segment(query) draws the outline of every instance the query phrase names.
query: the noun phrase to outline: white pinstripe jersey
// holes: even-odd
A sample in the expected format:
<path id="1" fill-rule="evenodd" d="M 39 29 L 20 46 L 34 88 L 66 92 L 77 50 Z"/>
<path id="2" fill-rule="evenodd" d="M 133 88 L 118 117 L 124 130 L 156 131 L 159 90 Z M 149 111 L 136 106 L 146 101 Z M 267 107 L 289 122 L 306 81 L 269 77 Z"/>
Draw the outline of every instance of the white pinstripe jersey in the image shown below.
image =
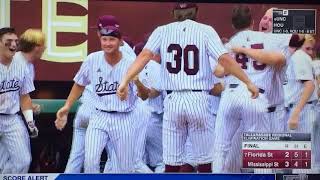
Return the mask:
<path id="1" fill-rule="evenodd" d="M 94 99 L 94 88 L 92 84 L 87 86 L 86 86 L 84 91 L 80 99 L 81 102 L 84 103 L 91 101 L 93 101 L 90 99 Z M 127 57 L 129 57 L 124 59 L 135 59 L 136 57 L 136 55 L 131 47 L 124 41 L 124 45 L 122 47 L 121 45 L 119 49 L 122 53 L 122 55 Z"/>
<path id="2" fill-rule="evenodd" d="M 133 49 L 124 41 L 123 40 L 124 44 L 122 47 L 121 45 L 119 49 L 124 55 L 128 55 L 130 57 L 136 57 L 136 55 Z"/>
<path id="3" fill-rule="evenodd" d="M 286 79 L 286 71 L 291 54 L 289 50 L 289 42 L 292 35 L 293 34 L 273 34 L 269 33 L 275 38 L 277 38 L 277 42 L 279 43 L 278 47 L 284 55 L 286 60 L 285 65 L 281 68 L 280 69 L 274 68 L 274 73 L 272 77 L 272 84 L 270 93 L 267 96 L 269 100 L 269 105 L 272 106 L 280 105 L 284 105 L 284 89 L 283 84 L 285 83 Z"/>
<path id="4" fill-rule="evenodd" d="M 319 59 L 317 60 L 313 60 L 312 63 L 313 68 L 315 76 L 320 76 L 320 60 Z"/>
<path id="5" fill-rule="evenodd" d="M 159 77 L 161 65 L 156 62 L 152 60 L 144 67 L 144 68 L 142 72 L 139 74 L 139 78 L 144 85 L 149 88 L 150 88 L 159 89 L 157 88 L 160 82 Z M 162 91 L 159 96 L 151 99 L 150 98 L 145 101 L 147 101 L 147 105 L 151 108 L 151 112 L 154 112 L 159 114 L 163 112 L 163 103 L 165 95 L 165 92 Z"/>
<path id="6" fill-rule="evenodd" d="M 270 95 L 272 91 L 273 81 L 272 83 L 272 78 L 274 75 L 275 71 L 274 67 L 269 65 L 263 64 L 253 59 L 248 57 L 243 54 L 234 54 L 233 56 L 236 60 L 241 66 L 243 70 L 247 73 L 252 82 L 260 88 L 264 89 L 270 104 L 271 100 L 272 102 Z M 257 49 L 261 49 L 271 51 L 278 51 L 282 52 L 282 49 L 279 49 L 280 43 L 274 35 L 250 30 L 246 30 L 237 33 L 229 41 L 226 46 L 242 46 L 248 48 Z"/>
<path id="7" fill-rule="evenodd" d="M 210 108 L 212 112 L 216 115 L 217 114 L 220 102 L 220 97 L 214 96 L 212 95 L 210 98 Z M 214 84 L 221 83 L 223 83 L 224 79 L 222 78 L 215 77 Z"/>
<path id="8" fill-rule="evenodd" d="M 290 104 L 295 104 L 299 102 L 304 85 L 301 81 L 304 80 L 310 80 L 314 82 L 315 84 L 315 78 L 312 66 L 312 61 L 311 57 L 302 50 L 297 50 L 291 57 L 286 73 L 288 81 L 289 82 L 285 85 L 286 107 Z M 318 100 L 317 99 L 317 88 L 315 88 L 312 95 L 309 99 L 308 101 Z"/>
<path id="9" fill-rule="evenodd" d="M 126 112 L 130 111 L 135 107 L 136 99 L 137 99 L 136 94 L 133 83 L 129 83 L 129 89 L 128 100 L 122 101 L 117 97 L 116 92 L 123 77 L 126 73 L 134 58 L 130 58 L 127 56 L 123 56 L 121 60 L 115 65 L 113 67 L 109 65 L 105 59 L 104 51 L 99 51 L 89 54 L 86 60 L 84 61 L 74 79 L 75 83 L 80 85 L 85 86 L 92 84 L 94 87 L 95 95 L 91 102 L 88 103 L 95 105 L 96 108 L 101 110 L 110 111 Z"/>
<path id="10" fill-rule="evenodd" d="M 14 58 L 9 66 L 6 66 L 0 63 L 0 113 L 13 114 L 17 113 L 20 109 L 20 95 L 22 95 L 27 94 L 35 90 L 33 80 L 31 76 L 28 68 L 26 62 L 18 60 L 17 58 Z"/>
<path id="11" fill-rule="evenodd" d="M 242 82 L 234 76 L 229 74 L 230 75 L 225 75 L 224 80 L 224 84 L 227 89 L 229 85 L 232 84 L 239 84 Z M 232 48 L 230 43 L 226 43 L 225 46 L 229 53 L 229 55 L 234 56 L 234 52 L 233 54 L 231 48 Z"/>
<path id="12" fill-rule="evenodd" d="M 211 70 L 209 62 L 209 56 L 210 56 L 217 61 L 221 55 L 227 53 L 216 31 L 210 26 L 190 20 L 184 20 L 186 21 L 172 23 L 156 28 L 149 38 L 144 48 L 152 51 L 153 53 L 161 55 L 161 89 L 166 90 L 209 90 L 212 86 L 214 77 Z"/>

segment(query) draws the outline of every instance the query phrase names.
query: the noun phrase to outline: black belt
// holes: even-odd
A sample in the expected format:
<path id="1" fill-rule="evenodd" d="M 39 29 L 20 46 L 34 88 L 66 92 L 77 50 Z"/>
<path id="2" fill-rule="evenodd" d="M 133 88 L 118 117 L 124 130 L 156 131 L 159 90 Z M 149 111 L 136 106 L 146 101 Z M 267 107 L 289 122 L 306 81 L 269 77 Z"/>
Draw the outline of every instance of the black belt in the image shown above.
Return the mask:
<path id="1" fill-rule="evenodd" d="M 240 84 L 229 84 L 229 88 L 237 88 L 239 85 Z M 260 88 L 259 87 L 259 91 L 261 94 L 265 93 L 265 90 Z"/>
<path id="2" fill-rule="evenodd" d="M 316 104 L 317 100 L 313 100 L 315 101 L 310 101 L 305 104 Z M 290 103 L 288 107 L 291 108 L 296 104 L 291 103 L 291 105 Z"/>
<path id="3" fill-rule="evenodd" d="M 166 91 L 168 96 L 170 94 L 174 91 L 170 90 L 169 90 Z M 193 92 L 202 92 L 204 90 L 190 90 Z"/>
<path id="4" fill-rule="evenodd" d="M 0 115 L 5 116 L 16 115 L 18 113 L 12 114 L 0 113 Z"/>
<path id="5" fill-rule="evenodd" d="M 118 113 L 118 111 L 110 111 L 102 110 L 97 108 L 95 109 L 102 112 L 111 113 Z"/>

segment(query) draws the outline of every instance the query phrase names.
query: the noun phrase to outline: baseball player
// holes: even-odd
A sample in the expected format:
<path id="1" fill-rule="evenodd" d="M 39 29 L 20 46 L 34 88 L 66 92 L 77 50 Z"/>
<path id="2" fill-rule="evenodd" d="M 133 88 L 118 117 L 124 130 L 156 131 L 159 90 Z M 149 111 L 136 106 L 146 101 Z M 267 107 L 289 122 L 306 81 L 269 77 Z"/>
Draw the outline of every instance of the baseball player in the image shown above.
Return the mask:
<path id="1" fill-rule="evenodd" d="M 162 142 L 160 137 L 162 136 L 161 132 L 162 128 L 162 121 L 158 122 L 153 120 L 155 119 L 153 114 L 155 109 L 162 110 L 162 102 L 160 102 L 159 97 L 153 97 L 149 100 L 150 91 L 152 95 L 152 91 L 158 96 L 160 93 L 149 86 L 152 85 L 157 84 L 157 78 L 154 77 L 157 75 L 158 70 L 151 63 L 150 68 L 145 67 L 145 71 L 138 76 L 135 77 L 133 81 L 137 87 L 138 92 L 138 96 L 143 100 L 148 99 L 147 101 L 140 101 L 139 106 L 143 107 L 145 112 L 144 117 L 135 123 L 136 135 L 135 158 L 135 172 L 146 173 L 150 173 L 154 172 L 146 165 L 147 163 L 152 167 L 154 167 L 156 172 L 162 172 Z M 142 49 L 145 43 L 137 43 L 134 48 L 137 55 Z M 161 59 L 157 56 L 158 61 Z M 157 101 L 151 99 L 158 99 Z M 152 101 L 154 103 L 148 103 Z"/>
<path id="2" fill-rule="evenodd" d="M 222 95 L 220 106 L 225 108 L 219 108 L 216 123 L 215 154 L 215 162 L 214 166 L 215 172 L 224 172 L 226 168 L 225 165 L 225 159 L 229 152 L 231 145 L 231 141 L 235 134 L 241 123 L 244 131 L 259 131 L 257 132 L 269 131 L 268 121 L 265 114 L 266 114 L 268 106 L 268 94 L 272 91 L 270 89 L 272 81 L 271 77 L 273 76 L 275 66 L 283 64 L 285 57 L 283 53 L 273 53 L 266 57 L 264 53 L 261 49 L 277 51 L 279 44 L 276 39 L 265 33 L 252 31 L 252 21 L 250 9 L 246 6 L 239 6 L 234 8 L 232 16 L 232 26 L 239 31 L 231 38 L 229 43 L 225 46 L 238 46 L 242 48 L 231 48 L 233 51 L 235 59 L 248 74 L 253 81 L 258 85 L 261 96 L 257 99 L 251 99 L 246 92 L 242 92 L 243 88 L 241 84 L 229 84 L 229 88 L 225 89 L 228 91 L 228 96 Z M 252 58 L 250 49 L 260 49 L 260 53 L 261 57 L 265 56 L 265 58 L 256 59 Z M 249 52 L 243 52 L 244 49 Z"/>
<path id="3" fill-rule="evenodd" d="M 313 154 L 314 158 L 314 168 L 317 173 L 320 173 L 320 151 L 319 153 L 320 145 L 320 103 L 320 61 L 320 44 L 318 43 L 314 48 L 315 54 L 315 58 L 313 61 L 313 68 L 317 82 L 318 92 L 318 102 L 316 108 L 316 109 L 318 113 L 316 123 L 315 122 L 313 133 L 314 131 L 314 142 L 315 154 Z"/>
<path id="4" fill-rule="evenodd" d="M 27 67 L 26 62 L 18 60 L 19 59 L 13 57 L 17 49 L 18 38 L 13 28 L 1 28 L 0 31 L 0 74 L 1 72 L 0 81 L 0 124 L 0 142 L 6 149 L 9 154 L 10 160 L 15 163 L 10 172 L 3 171 L 2 173 L 27 173 L 31 161 L 30 142 L 27 129 L 25 126 L 21 117 L 18 113 L 21 109 L 30 130 L 34 131 L 36 127 L 33 120 L 32 103 L 29 95 L 34 89 L 33 80 Z"/>
<path id="5" fill-rule="evenodd" d="M 282 34 L 277 34 L 272 38 L 276 38 L 279 43 L 278 48 L 283 50 L 285 57 L 286 62 L 274 68 L 274 73 L 272 77 L 272 88 L 269 92 L 265 93 L 268 100 L 268 110 L 266 116 L 268 119 L 270 132 L 284 132 L 286 123 L 286 117 L 285 119 L 286 114 L 284 106 L 284 93 L 283 86 L 285 79 L 285 73 L 287 64 L 287 60 L 288 60 L 292 52 L 294 52 L 298 44 L 302 45 L 300 39 L 295 40 L 294 38 L 300 35 Z M 270 8 L 265 14 L 262 18 L 259 24 L 259 31 L 267 33 L 271 33 L 272 29 L 272 10 L 275 8 Z M 257 50 L 256 54 L 245 54 L 250 56 L 254 59 L 259 60 L 261 59 L 261 53 Z M 271 173 L 271 170 L 263 169 L 255 169 L 255 173 Z M 265 59 L 273 54 L 266 55 L 269 53 L 265 52 Z M 236 153 L 240 153 L 237 150 Z M 238 144 L 240 145 L 240 141 Z"/>
<path id="6" fill-rule="evenodd" d="M 16 59 L 25 63 L 27 63 L 27 67 L 30 73 L 30 75 L 33 81 L 35 78 L 35 74 L 34 67 L 33 63 L 37 60 L 40 59 L 45 49 L 45 37 L 44 33 L 37 29 L 28 29 L 20 36 L 19 41 L 18 52 L 15 53 L 14 59 Z M 15 162 L 9 161 L 8 160 L 5 164 L 4 171 L 8 172 L 10 172 L 5 169 L 12 169 L 12 166 L 14 166 Z M 40 105 L 38 104 L 32 104 L 32 109 L 34 114 L 39 114 L 40 112 Z M 38 136 L 38 130 L 36 126 L 30 132 L 30 138 L 34 138 Z M 10 154 L 8 153 L 2 153 L 2 158 L 7 157 L 5 156 Z M 28 123 L 32 123 L 34 122 L 30 122 Z M 34 153 L 33 151 L 32 149 L 32 153 Z"/>
<path id="7" fill-rule="evenodd" d="M 147 64 L 142 72 L 139 76 L 139 79 L 145 87 L 144 92 L 139 91 L 139 96 L 143 98 L 143 99 L 147 98 L 146 102 L 148 107 L 150 108 L 151 115 L 149 119 L 146 127 L 147 129 L 146 136 L 145 151 L 146 161 L 149 166 L 153 168 L 156 173 L 160 173 L 164 172 L 164 167 L 162 155 L 163 148 L 162 147 L 162 129 L 163 107 L 163 101 L 166 94 L 165 92 L 158 91 L 159 87 L 159 78 L 157 77 L 160 72 L 160 56 L 155 56 L 152 61 Z"/>
<path id="8" fill-rule="evenodd" d="M 74 120 L 74 130 L 72 146 L 67 165 L 64 173 L 80 173 L 84 165 L 85 145 L 85 136 L 91 114 L 94 113 L 95 109 L 94 105 L 90 103 L 94 101 L 93 99 L 95 98 L 94 93 L 95 91 L 93 85 L 88 85 L 85 89 L 80 99 L 81 103 Z M 120 24 L 114 16 L 110 15 L 105 15 L 100 17 L 99 17 L 97 25 L 98 25 L 98 29 L 100 24 L 104 27 L 109 26 L 114 26 L 120 28 Z M 123 55 L 130 57 L 135 57 L 135 53 L 134 53 L 132 48 L 124 41 L 124 45 L 119 48 Z M 107 152 L 111 151 L 111 147 Z"/>
<path id="9" fill-rule="evenodd" d="M 142 148 L 143 149 L 145 142 L 146 130 L 145 125 L 146 121 L 148 118 L 149 113 L 148 109 L 141 99 L 138 98 L 137 102 L 137 106 L 142 110 L 143 110 L 142 114 L 140 114 L 141 119 L 136 119 L 133 127 L 134 131 L 134 136 L 136 140 L 134 151 L 134 168 L 133 172 L 144 173 L 150 173 L 152 172 L 148 166 L 141 161 L 139 160 L 142 160 L 143 152 Z M 104 168 L 103 173 L 110 173 L 119 172 L 118 159 L 117 161 L 116 155 L 114 149 L 111 144 L 107 144 L 107 147 L 106 147 L 108 158 Z M 128 36 L 123 36 L 123 39 L 124 45 L 120 47 L 120 51 L 127 56 L 131 58 L 136 58 L 136 54 L 134 50 L 132 48 L 132 43 Z M 108 19 L 112 18 L 115 19 L 115 17 L 113 16 L 108 15 L 104 17 L 109 17 Z M 137 88 L 138 90 L 140 86 L 135 82 L 137 81 L 133 81 Z M 107 20 L 112 23 L 115 20 L 109 21 L 111 20 Z"/>
<path id="10" fill-rule="evenodd" d="M 317 93 L 317 87 L 315 86 L 316 82 L 312 66 L 313 49 L 315 44 L 315 39 L 310 35 L 305 35 L 305 41 L 302 47 L 293 54 L 289 63 L 288 68 L 286 72 L 288 82 L 285 87 L 285 93 L 289 112 L 288 114 L 289 116 L 287 128 L 290 132 L 294 132 L 311 133 L 313 138 L 311 139 L 314 144 L 314 137 L 313 128 L 316 122 L 317 113 L 316 108 L 316 104 L 318 100 Z M 295 172 L 301 172 L 308 173 L 313 171 L 305 170 L 296 170 Z M 315 150 L 313 146 L 312 150 L 312 154 L 315 154 Z M 313 160 L 310 168 L 314 169 Z"/>
<path id="11" fill-rule="evenodd" d="M 118 163 L 118 168 L 115 172 L 133 172 L 133 148 L 134 132 L 132 125 L 135 119 L 139 117 L 140 113 L 140 109 L 136 108 L 136 103 L 137 97 L 134 90 L 134 85 L 130 82 L 129 98 L 125 101 L 120 101 L 116 96 L 116 91 L 123 76 L 134 59 L 123 55 L 119 50 L 120 44 L 122 43 L 121 34 L 118 28 L 114 26 L 103 26 L 103 23 L 98 23 L 99 28 L 100 40 L 102 51 L 91 53 L 83 63 L 79 71 L 74 79 L 75 83 L 65 104 L 57 113 L 57 118 L 55 122 L 58 129 L 64 128 L 67 120 L 67 115 L 74 101 L 78 99 L 86 86 L 92 84 L 95 91 L 95 96 L 94 101 L 89 103 L 94 105 L 96 109 L 90 118 L 90 122 L 87 129 L 85 143 L 85 152 L 84 171 L 87 173 L 98 173 L 101 154 L 106 145 L 110 143 L 115 152 Z"/>
<path id="12" fill-rule="evenodd" d="M 279 39 L 278 41 L 283 43 L 279 45 L 279 49 L 286 48 L 286 55 L 285 62 L 282 66 L 278 66 L 275 70 L 273 77 L 273 89 L 268 97 L 269 101 L 268 111 L 267 118 L 269 118 L 270 132 L 280 133 L 286 131 L 286 127 L 287 121 L 284 97 L 284 90 L 283 85 L 286 83 L 285 74 L 288 64 L 290 57 L 295 50 L 296 52 L 297 46 L 293 41 L 297 35 L 287 34 L 274 34 Z M 272 33 L 272 12 L 275 8 L 271 8 L 266 11 L 259 24 L 259 31 L 267 33 Z M 272 173 L 272 169 L 255 169 L 254 172 L 257 173 Z M 303 41 L 298 38 L 297 42 L 301 47 Z M 274 170 L 279 173 L 283 173 L 288 170 Z M 289 42 L 289 47 L 287 43 L 289 38 L 291 38 Z"/>
<path id="13" fill-rule="evenodd" d="M 242 80 L 253 94 L 253 98 L 258 97 L 258 89 L 251 82 L 239 66 L 227 53 L 218 35 L 212 27 L 196 22 L 197 6 L 193 3 L 177 3 L 174 12 L 175 22 L 156 28 L 149 38 L 149 39 L 143 50 L 134 62 L 123 79 L 118 89 L 117 93 L 121 100 L 127 99 L 128 93 L 128 84 L 143 68 L 155 54 L 160 54 L 162 60 L 161 63 L 160 84 L 161 90 L 167 90 L 167 95 L 164 101 L 163 132 L 163 157 L 165 165 L 165 172 L 178 172 L 183 163 L 183 156 L 186 138 L 190 138 L 192 146 L 197 162 L 199 172 L 211 172 L 211 163 L 213 160 L 211 152 L 212 147 L 207 144 L 212 138 L 214 125 L 209 120 L 213 118 L 209 108 L 209 91 L 213 83 L 214 77 L 211 70 L 208 57 L 210 56 L 215 60 L 220 62 L 229 72 Z"/>
<path id="14" fill-rule="evenodd" d="M 278 66 L 274 73 L 272 77 L 273 84 L 273 88 L 267 96 L 269 102 L 267 115 L 266 116 L 269 120 L 269 125 L 272 132 L 283 132 L 285 123 L 284 98 L 282 85 L 284 82 L 284 73 L 286 68 L 285 64 L 282 66 Z M 241 140 L 242 124 L 241 124 L 237 131 L 233 137 L 231 150 L 226 160 L 224 172 L 240 172 L 241 165 L 239 157 L 237 158 L 240 152 L 241 148 Z M 280 35 L 273 35 L 272 39 L 277 38 L 279 42 L 279 49 L 284 49 L 286 60 L 290 56 L 294 49 L 302 45 L 303 40 L 300 40 L 298 35 L 288 35 L 282 34 Z M 261 20 L 259 26 L 259 30 L 268 33 L 272 30 L 272 7 L 266 13 Z M 273 52 L 264 52 L 262 55 L 260 50 L 249 49 L 250 53 L 247 55 L 254 59 L 258 60 L 263 61 L 263 58 L 269 58 L 275 55 L 272 55 Z M 228 78 L 226 78 L 227 84 L 238 84 L 233 77 L 228 76 Z M 229 91 L 224 91 L 225 96 L 227 97 Z M 262 173 L 271 173 L 269 171 L 263 170 Z M 288 47 L 288 40 L 289 44 L 290 47 Z M 228 87 L 228 85 L 225 86 Z"/>

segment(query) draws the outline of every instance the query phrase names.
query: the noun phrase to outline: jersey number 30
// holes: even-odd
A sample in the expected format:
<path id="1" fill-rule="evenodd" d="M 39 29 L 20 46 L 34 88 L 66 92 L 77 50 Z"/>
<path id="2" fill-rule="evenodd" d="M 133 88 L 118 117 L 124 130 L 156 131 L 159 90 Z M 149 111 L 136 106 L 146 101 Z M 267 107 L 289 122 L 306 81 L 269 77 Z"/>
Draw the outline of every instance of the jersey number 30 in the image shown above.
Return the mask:
<path id="1" fill-rule="evenodd" d="M 187 45 L 183 50 L 179 44 L 170 44 L 167 50 L 168 53 L 173 53 L 173 51 L 175 51 L 174 55 L 174 59 L 176 63 L 175 67 L 174 67 L 172 62 L 166 62 L 166 66 L 167 70 L 171 73 L 176 74 L 180 72 L 182 67 L 182 56 L 183 54 L 184 72 L 188 75 L 195 75 L 198 73 L 199 69 L 199 49 L 194 45 Z M 193 59 L 194 61 L 193 66 L 194 64 L 193 68 L 190 68 L 189 65 L 189 52 L 192 52 L 193 54 Z"/>

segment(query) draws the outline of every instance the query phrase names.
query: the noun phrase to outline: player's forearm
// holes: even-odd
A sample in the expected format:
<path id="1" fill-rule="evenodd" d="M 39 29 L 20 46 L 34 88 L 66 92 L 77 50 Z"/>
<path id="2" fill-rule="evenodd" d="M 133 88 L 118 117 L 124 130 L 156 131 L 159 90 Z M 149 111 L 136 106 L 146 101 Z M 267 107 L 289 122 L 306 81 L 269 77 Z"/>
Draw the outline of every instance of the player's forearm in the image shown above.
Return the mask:
<path id="1" fill-rule="evenodd" d="M 264 50 L 255 49 L 245 48 L 244 49 L 243 53 L 250 57 L 251 58 L 256 60 L 261 63 L 269 65 L 284 65 L 285 61 L 285 57 L 283 54 L 276 52 L 268 52 Z"/>
<path id="2" fill-rule="evenodd" d="M 24 94 L 26 95 L 21 95 L 20 98 L 20 106 L 22 111 L 28 110 L 32 110 L 32 101 L 29 95 L 30 94 Z"/>
<path id="3" fill-rule="evenodd" d="M 303 108 L 308 101 L 312 95 L 315 88 L 315 86 L 313 82 L 311 81 L 305 81 L 304 83 L 304 87 L 302 92 L 301 97 L 298 103 L 295 108 L 297 110 L 300 112 L 301 112 Z"/>
<path id="4" fill-rule="evenodd" d="M 78 100 L 81 95 L 83 92 L 85 88 L 85 86 L 82 86 L 76 83 L 74 83 L 74 84 L 67 99 L 65 103 L 65 106 L 68 107 L 69 110 L 77 99 Z"/>
<path id="5" fill-rule="evenodd" d="M 132 64 L 129 68 L 126 75 L 123 80 L 126 84 L 129 84 L 130 81 L 134 79 L 134 77 L 140 73 L 143 69 L 145 66 L 153 56 L 153 53 L 150 51 L 146 49 L 142 49 L 144 50 L 139 54 L 137 58 Z"/>
<path id="6" fill-rule="evenodd" d="M 241 68 L 237 62 L 230 57 L 230 55 L 226 54 L 225 54 L 221 56 L 219 62 L 224 68 L 227 72 L 233 75 L 243 82 L 247 85 L 251 83 L 250 79 L 248 77 L 245 73 Z"/>

